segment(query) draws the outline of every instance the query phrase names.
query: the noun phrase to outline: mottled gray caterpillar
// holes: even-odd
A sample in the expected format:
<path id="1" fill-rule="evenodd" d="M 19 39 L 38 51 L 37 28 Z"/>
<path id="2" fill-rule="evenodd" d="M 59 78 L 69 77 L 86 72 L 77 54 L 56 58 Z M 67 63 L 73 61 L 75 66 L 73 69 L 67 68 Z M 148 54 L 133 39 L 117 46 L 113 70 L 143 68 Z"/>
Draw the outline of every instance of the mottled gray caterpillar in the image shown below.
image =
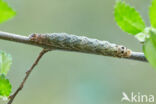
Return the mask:
<path id="1" fill-rule="evenodd" d="M 44 45 L 48 46 L 54 49 L 59 49 L 63 50 L 76 51 L 88 53 L 92 53 L 97 54 L 108 56 L 121 57 L 130 57 L 132 51 L 123 46 L 114 44 L 107 41 L 101 41 L 96 39 L 92 39 L 84 36 L 80 36 L 72 35 L 65 33 L 53 33 L 51 34 L 33 34 L 29 36 L 29 39 L 33 42 Z"/>

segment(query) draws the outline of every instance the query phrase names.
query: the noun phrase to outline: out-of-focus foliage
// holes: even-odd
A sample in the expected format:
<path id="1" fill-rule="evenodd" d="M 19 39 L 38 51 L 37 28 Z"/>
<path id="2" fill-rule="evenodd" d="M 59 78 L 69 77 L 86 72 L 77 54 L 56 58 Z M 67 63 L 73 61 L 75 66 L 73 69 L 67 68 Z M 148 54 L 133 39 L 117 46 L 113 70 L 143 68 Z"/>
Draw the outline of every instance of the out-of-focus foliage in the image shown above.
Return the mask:
<path id="1" fill-rule="evenodd" d="M 10 69 L 10 67 L 12 62 L 12 58 L 10 54 L 4 53 L 6 52 L 1 51 L 0 54 L 0 97 L 4 98 L 2 97 L 8 97 L 9 96 L 11 92 L 11 88 L 12 88 L 10 83 L 8 79 L 6 77 L 7 74 Z"/>
<path id="2" fill-rule="evenodd" d="M 152 0 L 152 3 L 149 9 L 149 14 L 152 27 L 156 28 L 156 0 Z"/>
<path id="3" fill-rule="evenodd" d="M 5 75 L 5 77 L 10 69 L 10 67 L 12 63 L 12 59 L 11 55 L 1 51 L 0 54 L 0 73 Z"/>
<path id="4" fill-rule="evenodd" d="M 11 85 L 8 79 L 7 80 L 3 74 L 0 74 L 0 97 L 8 97 L 10 95 L 12 86 Z"/>
<path id="5" fill-rule="evenodd" d="M 10 95 L 11 91 L 11 85 L 9 81 L 6 77 L 7 74 L 10 69 L 10 67 L 12 63 L 12 59 L 11 55 L 6 53 L 2 51 L 0 51 L 0 97 L 8 97 Z M 15 11 L 12 11 L 14 10 L 10 7 L 9 7 L 7 3 L 2 0 L 0 0 L 0 23 L 1 23 L 11 18 L 15 15 Z"/>
<path id="6" fill-rule="evenodd" d="M 143 46 L 143 50 L 146 57 L 150 63 L 155 69 L 156 67 L 156 49 L 155 45 L 154 45 L 151 37 L 147 40 L 146 41 Z"/>
<path id="7" fill-rule="evenodd" d="M 7 3 L 2 0 L 0 0 L 0 23 L 1 23 L 11 18 L 15 15 L 15 11 L 13 11 L 13 9 L 9 7 Z"/>

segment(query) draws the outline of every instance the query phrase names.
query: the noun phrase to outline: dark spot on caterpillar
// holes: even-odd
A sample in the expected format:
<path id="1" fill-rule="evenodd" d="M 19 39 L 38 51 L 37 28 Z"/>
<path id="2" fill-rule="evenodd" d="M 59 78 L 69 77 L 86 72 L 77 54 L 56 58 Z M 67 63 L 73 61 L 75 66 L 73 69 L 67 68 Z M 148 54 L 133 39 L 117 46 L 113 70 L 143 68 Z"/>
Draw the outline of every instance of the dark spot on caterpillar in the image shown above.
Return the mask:
<path id="1" fill-rule="evenodd" d="M 129 57 L 131 54 L 131 50 L 130 50 L 123 46 L 117 46 L 117 56 L 120 57 Z"/>
<path id="2" fill-rule="evenodd" d="M 121 49 L 122 49 L 126 48 L 122 46 Z"/>
<path id="3" fill-rule="evenodd" d="M 31 41 L 35 41 L 37 38 L 37 34 L 33 33 L 35 34 L 31 34 L 29 37 L 29 38 Z"/>

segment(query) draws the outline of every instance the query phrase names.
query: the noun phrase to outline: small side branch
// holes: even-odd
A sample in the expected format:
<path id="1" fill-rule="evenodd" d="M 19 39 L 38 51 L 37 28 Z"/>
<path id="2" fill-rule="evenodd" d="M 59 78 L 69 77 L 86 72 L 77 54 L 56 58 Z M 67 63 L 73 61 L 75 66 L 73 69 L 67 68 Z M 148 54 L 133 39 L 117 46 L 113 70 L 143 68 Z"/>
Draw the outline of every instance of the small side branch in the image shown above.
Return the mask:
<path id="1" fill-rule="evenodd" d="M 8 104 L 12 104 L 13 101 L 16 96 L 19 92 L 20 91 L 21 91 L 26 81 L 34 68 L 38 63 L 39 61 L 46 52 L 50 50 L 47 49 L 43 49 L 40 53 L 39 55 L 31 67 L 26 73 L 26 75 L 23 80 L 19 87 L 15 92 L 14 94 L 9 97 L 10 99 L 8 103 Z"/>
<path id="2" fill-rule="evenodd" d="M 99 55 L 115 57 L 123 58 L 127 59 L 131 59 L 139 61 L 147 62 L 147 61 L 143 53 L 139 52 L 135 52 L 129 49 L 124 46 L 111 43 L 107 41 L 103 41 L 86 37 L 84 36 L 78 36 L 65 33 L 60 33 L 42 34 L 33 34 L 28 37 L 27 36 L 23 36 L 11 33 L 4 32 L 0 32 L 0 39 L 12 41 L 22 43 L 28 44 L 41 47 L 44 48 L 59 50 L 71 51 L 87 53 L 91 54 L 95 54 Z"/>

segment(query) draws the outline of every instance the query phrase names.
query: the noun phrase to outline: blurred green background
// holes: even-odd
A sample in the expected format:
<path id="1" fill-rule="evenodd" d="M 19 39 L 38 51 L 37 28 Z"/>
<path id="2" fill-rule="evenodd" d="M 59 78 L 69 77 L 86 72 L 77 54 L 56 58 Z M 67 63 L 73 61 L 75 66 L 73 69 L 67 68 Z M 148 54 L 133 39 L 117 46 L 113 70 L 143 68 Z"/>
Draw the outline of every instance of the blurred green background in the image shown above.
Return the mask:
<path id="1" fill-rule="evenodd" d="M 24 87 L 24 88 L 15 99 L 14 104 L 121 104 L 122 92 L 131 93 L 132 91 L 136 93 L 139 92 L 142 94 L 151 94 L 156 95 L 155 80 L 156 82 L 156 71 L 147 63 L 123 59 L 114 58 L 80 53 L 73 52 L 59 51 L 50 52 L 43 57 L 40 62 L 31 75 Z M 78 35 L 82 35 L 103 40 L 107 40 L 111 42 L 124 45 L 133 50 L 138 51 L 142 51 L 140 43 L 132 36 L 131 36 L 126 33 L 121 31 L 114 21 L 113 12 L 115 0 L 43 0 L 6 0 L 12 8 L 18 12 L 16 17 L 0 25 L 0 30 L 23 35 L 28 35 L 32 33 L 42 33 L 65 32 Z M 8 77 L 13 85 L 13 92 L 18 87 L 24 76 L 26 71 L 31 65 L 37 56 L 41 48 L 33 46 L 0 40 L 0 49 L 5 51 L 11 54 L 13 58 L 13 63 Z M 130 4 L 136 7 L 146 22 L 146 25 L 149 26 L 148 8 L 149 6 L 150 0 L 125 0 Z"/>

